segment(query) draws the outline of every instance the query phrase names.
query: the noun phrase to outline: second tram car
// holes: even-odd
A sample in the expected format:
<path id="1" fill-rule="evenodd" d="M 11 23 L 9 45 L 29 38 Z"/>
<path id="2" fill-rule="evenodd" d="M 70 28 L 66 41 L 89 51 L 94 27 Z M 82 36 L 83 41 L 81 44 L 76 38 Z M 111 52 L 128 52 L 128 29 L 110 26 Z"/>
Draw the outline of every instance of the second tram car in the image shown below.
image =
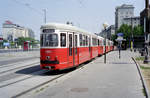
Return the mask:
<path id="1" fill-rule="evenodd" d="M 104 52 L 104 38 L 101 37 L 78 28 L 77 27 L 64 24 L 52 23 L 47 23 L 49 24 L 42 25 L 41 28 L 41 43 L 40 56 L 41 54 L 40 61 L 40 67 L 43 69 L 56 70 L 60 70 L 75 67 L 82 63 L 83 63 L 92 59 L 99 55 L 102 55 Z M 113 50 L 113 43 L 107 39 L 106 50 L 108 52 L 112 50 Z"/>

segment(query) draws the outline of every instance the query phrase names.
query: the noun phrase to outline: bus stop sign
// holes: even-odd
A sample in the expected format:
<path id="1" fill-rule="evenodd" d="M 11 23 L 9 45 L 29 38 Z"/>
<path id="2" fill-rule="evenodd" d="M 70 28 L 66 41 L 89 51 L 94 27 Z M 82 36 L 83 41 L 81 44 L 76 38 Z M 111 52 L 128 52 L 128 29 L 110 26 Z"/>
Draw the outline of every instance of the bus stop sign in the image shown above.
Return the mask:
<path id="1" fill-rule="evenodd" d="M 123 33 L 118 33 L 117 36 L 120 37 L 118 36 L 123 36 Z"/>

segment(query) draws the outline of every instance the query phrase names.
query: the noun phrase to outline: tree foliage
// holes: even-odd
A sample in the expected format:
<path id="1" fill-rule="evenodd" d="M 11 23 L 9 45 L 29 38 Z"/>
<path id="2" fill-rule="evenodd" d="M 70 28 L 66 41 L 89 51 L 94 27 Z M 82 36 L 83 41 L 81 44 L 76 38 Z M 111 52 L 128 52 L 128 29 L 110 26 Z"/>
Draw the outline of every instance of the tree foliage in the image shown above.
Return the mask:
<path id="1" fill-rule="evenodd" d="M 129 39 L 131 36 L 133 32 L 133 36 L 139 36 L 144 35 L 144 32 L 142 27 L 140 26 L 136 26 L 132 29 L 130 24 L 130 26 L 125 24 L 121 25 L 121 26 L 117 31 L 117 33 L 121 33 L 120 32 L 124 34 L 124 38 L 127 39 Z"/>
<path id="2" fill-rule="evenodd" d="M 31 45 L 34 45 L 36 43 L 35 40 L 35 39 L 28 37 L 19 37 L 17 41 L 18 45 L 23 45 L 25 43 L 23 42 L 29 41 Z"/>
<path id="3" fill-rule="evenodd" d="M 139 25 L 132 28 L 131 25 L 129 25 L 123 24 L 123 26 L 122 24 L 118 30 L 117 29 L 116 36 L 118 32 L 119 33 L 123 33 L 124 34 L 123 38 L 126 39 L 127 44 L 129 45 L 130 41 L 133 40 L 132 37 L 132 33 L 133 35 L 133 39 L 135 37 L 139 37 L 144 35 L 144 31 L 142 27 L 142 26 Z"/>

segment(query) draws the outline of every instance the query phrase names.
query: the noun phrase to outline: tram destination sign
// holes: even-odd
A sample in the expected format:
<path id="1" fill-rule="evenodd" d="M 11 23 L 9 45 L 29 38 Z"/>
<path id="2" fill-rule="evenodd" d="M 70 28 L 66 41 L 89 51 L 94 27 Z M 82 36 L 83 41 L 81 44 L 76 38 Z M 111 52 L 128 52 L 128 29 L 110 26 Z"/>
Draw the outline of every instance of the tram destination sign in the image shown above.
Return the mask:
<path id="1" fill-rule="evenodd" d="M 43 33 L 54 33 L 55 31 L 55 29 L 43 29 Z"/>

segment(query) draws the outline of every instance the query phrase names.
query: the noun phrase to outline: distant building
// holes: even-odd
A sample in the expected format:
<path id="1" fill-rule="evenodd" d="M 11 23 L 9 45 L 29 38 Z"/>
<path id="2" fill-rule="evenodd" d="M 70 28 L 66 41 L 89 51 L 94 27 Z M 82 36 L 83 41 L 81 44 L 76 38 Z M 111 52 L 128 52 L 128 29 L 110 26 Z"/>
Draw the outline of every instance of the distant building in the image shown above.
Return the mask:
<path id="1" fill-rule="evenodd" d="M 17 37 L 29 37 L 34 38 L 34 33 L 31 29 L 20 26 L 17 24 L 15 24 L 10 21 L 5 21 L 5 23 L 3 23 L 2 30 L 2 35 L 4 39 L 11 41 L 15 41 L 15 40 L 19 38 Z"/>
<path id="2" fill-rule="evenodd" d="M 128 18 L 124 18 L 123 20 L 123 24 L 132 25 L 132 27 L 134 27 L 140 25 L 140 17 L 130 17 Z"/>
<path id="3" fill-rule="evenodd" d="M 133 5 L 129 5 L 123 4 L 123 5 L 116 7 L 115 14 L 115 29 L 117 30 L 123 23 L 124 18 L 127 18 L 134 17 L 134 6 Z"/>
<path id="4" fill-rule="evenodd" d="M 34 34 L 33 30 L 29 28 L 25 28 L 24 32 L 22 33 L 23 35 L 23 37 L 27 37 L 34 38 L 35 37 Z"/>
<path id="5" fill-rule="evenodd" d="M 107 39 L 110 39 L 111 41 L 111 36 L 115 34 L 115 27 L 116 26 L 112 25 L 110 26 L 105 30 L 101 30 L 103 31 L 99 33 L 100 36 L 105 37 L 105 36 L 107 32 Z"/>

